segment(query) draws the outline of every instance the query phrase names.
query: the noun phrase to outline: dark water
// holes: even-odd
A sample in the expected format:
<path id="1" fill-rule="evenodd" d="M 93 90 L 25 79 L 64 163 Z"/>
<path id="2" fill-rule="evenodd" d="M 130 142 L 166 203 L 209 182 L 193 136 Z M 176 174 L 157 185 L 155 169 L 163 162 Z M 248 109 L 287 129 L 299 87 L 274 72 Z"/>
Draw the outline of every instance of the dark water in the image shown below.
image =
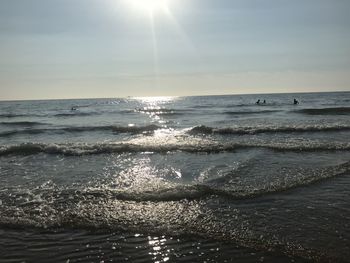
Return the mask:
<path id="1" fill-rule="evenodd" d="M 150 98 L 0 102 L 0 262 L 107 262 L 111 261 L 150 262 L 350 262 L 350 93 L 301 94 Z M 256 99 L 266 100 L 267 104 L 255 105 Z M 300 105 L 292 105 L 294 97 L 300 101 Z"/>

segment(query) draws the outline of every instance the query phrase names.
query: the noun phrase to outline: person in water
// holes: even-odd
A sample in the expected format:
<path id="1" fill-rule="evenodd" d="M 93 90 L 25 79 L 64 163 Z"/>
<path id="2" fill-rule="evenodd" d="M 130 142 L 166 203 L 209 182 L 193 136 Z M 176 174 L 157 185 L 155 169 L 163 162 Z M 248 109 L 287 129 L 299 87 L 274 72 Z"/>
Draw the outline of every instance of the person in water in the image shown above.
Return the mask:
<path id="1" fill-rule="evenodd" d="M 260 104 L 260 99 L 258 99 L 256 103 L 256 104 Z"/>
<path id="2" fill-rule="evenodd" d="M 266 104 L 266 100 L 265 101 L 264 99 L 263 104 Z"/>
<path id="3" fill-rule="evenodd" d="M 299 101 L 295 99 L 294 100 L 294 105 L 300 104 L 299 103 Z"/>

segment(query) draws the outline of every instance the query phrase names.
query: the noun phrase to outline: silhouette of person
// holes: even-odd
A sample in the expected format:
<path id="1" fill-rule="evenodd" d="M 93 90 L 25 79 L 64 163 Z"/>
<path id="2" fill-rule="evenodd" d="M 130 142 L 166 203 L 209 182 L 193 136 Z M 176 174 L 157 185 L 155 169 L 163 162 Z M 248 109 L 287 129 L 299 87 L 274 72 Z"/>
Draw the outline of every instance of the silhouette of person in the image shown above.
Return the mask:
<path id="1" fill-rule="evenodd" d="M 256 104 L 260 104 L 260 99 L 258 99 L 256 103 Z"/>
<path id="2" fill-rule="evenodd" d="M 295 99 L 294 98 L 294 103 L 293 101 L 294 105 L 300 104 L 299 103 L 299 101 Z"/>
<path id="3" fill-rule="evenodd" d="M 266 100 L 265 101 L 264 99 L 263 104 L 266 104 Z"/>

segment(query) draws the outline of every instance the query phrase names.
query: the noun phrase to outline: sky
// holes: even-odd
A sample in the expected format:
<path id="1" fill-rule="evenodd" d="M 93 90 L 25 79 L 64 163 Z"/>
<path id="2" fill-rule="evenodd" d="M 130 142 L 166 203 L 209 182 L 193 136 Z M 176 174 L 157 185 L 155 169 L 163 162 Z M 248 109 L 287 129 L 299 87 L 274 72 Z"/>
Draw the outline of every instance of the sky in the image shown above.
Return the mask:
<path id="1" fill-rule="evenodd" d="M 227 94 L 302 92 L 337 91 L 350 91 L 350 1 L 345 0 L 138 0 L 0 0 L 0 100 L 27 99 L 83 98 L 97 98 L 139 96 L 173 96 Z"/>

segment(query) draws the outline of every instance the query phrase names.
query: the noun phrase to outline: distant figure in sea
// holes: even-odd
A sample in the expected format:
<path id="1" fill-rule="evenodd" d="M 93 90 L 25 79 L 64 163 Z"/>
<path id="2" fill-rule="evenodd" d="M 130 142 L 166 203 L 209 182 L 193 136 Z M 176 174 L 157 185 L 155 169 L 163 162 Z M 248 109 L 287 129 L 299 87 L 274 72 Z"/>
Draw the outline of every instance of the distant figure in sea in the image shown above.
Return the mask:
<path id="1" fill-rule="evenodd" d="M 76 109 L 77 108 L 73 107 L 72 106 L 71 111 L 75 111 Z"/>
<path id="2" fill-rule="evenodd" d="M 266 104 L 266 100 L 265 101 L 264 99 L 263 104 Z"/>
<path id="3" fill-rule="evenodd" d="M 256 104 L 260 104 L 260 99 L 258 99 L 256 103 Z"/>
<path id="4" fill-rule="evenodd" d="M 295 99 L 294 100 L 294 105 L 300 104 L 299 103 L 299 101 Z"/>

